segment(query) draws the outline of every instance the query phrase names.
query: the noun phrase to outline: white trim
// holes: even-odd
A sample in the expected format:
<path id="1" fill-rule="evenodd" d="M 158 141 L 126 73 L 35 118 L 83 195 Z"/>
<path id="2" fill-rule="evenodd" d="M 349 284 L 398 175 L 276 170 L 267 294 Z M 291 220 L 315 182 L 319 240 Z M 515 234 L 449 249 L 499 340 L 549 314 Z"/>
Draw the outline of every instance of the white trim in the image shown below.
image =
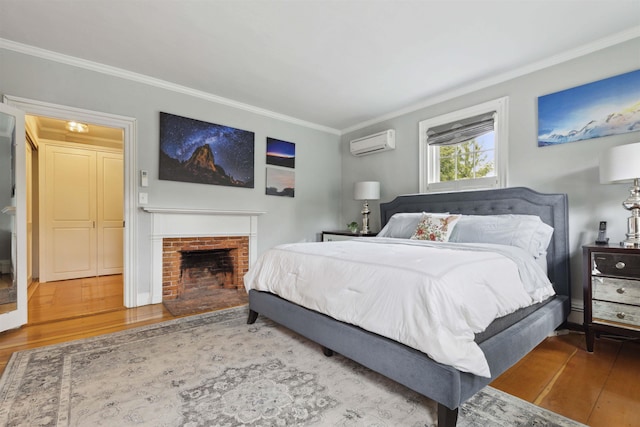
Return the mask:
<path id="1" fill-rule="evenodd" d="M 495 187 L 503 188 L 508 185 L 507 175 L 508 171 L 508 97 L 503 97 L 463 109 L 420 121 L 418 126 L 419 138 L 419 192 L 422 193 L 447 190 L 454 191 L 477 188 L 489 188 L 483 185 L 479 187 L 475 183 L 486 182 L 489 178 L 481 178 L 477 180 L 471 180 L 469 185 L 460 187 L 459 182 L 436 185 L 430 189 L 429 178 L 430 171 L 435 170 L 436 166 L 433 160 L 429 162 L 428 150 L 429 150 L 426 133 L 429 128 L 467 118 L 494 111 L 496 112 L 495 152 L 496 164 L 496 176 L 498 180 Z M 450 189 L 449 186 L 456 186 Z"/>
<path id="2" fill-rule="evenodd" d="M 209 101 L 263 116 L 317 130 L 341 136 L 340 130 L 307 121 L 243 103 L 234 100 L 191 88 L 123 69 L 39 48 L 5 39 L 0 38 L 0 47 L 5 49 L 40 58 L 124 79 L 199 98 Z"/>
<path id="3" fill-rule="evenodd" d="M 63 120 L 74 119 L 99 125 L 123 129 L 124 153 L 124 211 L 125 224 L 124 247 L 124 306 L 129 307 L 135 307 L 141 305 L 138 296 L 138 277 L 136 268 L 137 262 L 137 198 L 136 176 L 137 154 L 137 121 L 133 118 L 54 104 L 4 94 L 4 103 L 14 106 L 31 115 L 45 116 Z"/>
<path id="4" fill-rule="evenodd" d="M 623 31 L 588 44 L 522 67 L 482 80 L 430 97 L 426 100 L 366 121 L 357 124 L 341 130 L 343 135 L 366 127 L 429 107 L 494 85 L 559 64 L 618 44 L 640 37 L 640 25 L 627 30 Z"/>

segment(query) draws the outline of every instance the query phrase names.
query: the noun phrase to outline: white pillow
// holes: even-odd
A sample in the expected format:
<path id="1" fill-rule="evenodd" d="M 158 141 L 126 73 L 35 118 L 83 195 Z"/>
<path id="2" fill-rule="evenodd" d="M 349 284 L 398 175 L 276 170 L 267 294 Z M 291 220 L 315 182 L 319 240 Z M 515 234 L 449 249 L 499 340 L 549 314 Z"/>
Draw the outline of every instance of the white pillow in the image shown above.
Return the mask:
<path id="1" fill-rule="evenodd" d="M 456 224 L 460 217 L 460 215 L 448 214 L 430 214 L 424 213 L 417 226 L 415 231 L 411 237 L 414 240 L 423 240 L 443 242 L 447 242 Z"/>
<path id="2" fill-rule="evenodd" d="M 449 241 L 463 243 L 488 243 L 508 245 L 519 247 L 525 250 L 537 258 L 545 255 L 553 233 L 553 228 L 543 222 L 537 215 L 462 215 L 451 235 Z"/>
<path id="3" fill-rule="evenodd" d="M 424 213 L 425 212 L 417 212 L 415 213 L 396 213 L 392 216 L 384 227 L 377 235 L 377 237 L 404 238 L 409 239 L 414 233 Z"/>

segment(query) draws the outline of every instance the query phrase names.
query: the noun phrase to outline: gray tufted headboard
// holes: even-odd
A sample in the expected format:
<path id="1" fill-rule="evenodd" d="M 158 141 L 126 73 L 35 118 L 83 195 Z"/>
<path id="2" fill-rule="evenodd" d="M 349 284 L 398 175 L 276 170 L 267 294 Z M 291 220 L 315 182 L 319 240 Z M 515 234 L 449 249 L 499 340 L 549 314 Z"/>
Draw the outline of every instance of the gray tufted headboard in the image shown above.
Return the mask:
<path id="1" fill-rule="evenodd" d="M 405 195 L 399 196 L 390 202 L 380 204 L 382 227 L 386 224 L 393 214 L 401 212 L 445 212 L 472 215 L 523 214 L 540 216 L 541 220 L 554 228 L 553 236 L 547 252 L 548 275 L 555 288 L 556 293 L 570 297 L 570 283 L 568 225 L 568 199 L 566 194 L 545 194 L 523 187 L 490 190 L 444 193 Z"/>

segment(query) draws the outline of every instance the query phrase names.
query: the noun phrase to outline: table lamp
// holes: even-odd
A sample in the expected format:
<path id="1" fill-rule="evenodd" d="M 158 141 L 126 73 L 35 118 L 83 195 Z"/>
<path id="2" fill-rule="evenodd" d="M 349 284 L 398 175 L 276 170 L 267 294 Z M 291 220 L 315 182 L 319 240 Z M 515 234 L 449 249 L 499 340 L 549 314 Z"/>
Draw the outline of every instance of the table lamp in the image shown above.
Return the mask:
<path id="1" fill-rule="evenodd" d="M 368 200 L 378 200 L 380 197 L 380 183 L 373 181 L 355 182 L 354 189 L 354 200 L 364 200 L 362 213 L 363 217 L 362 224 L 362 229 L 361 233 L 365 234 L 369 233 L 368 221 L 370 212 L 368 204 Z"/>
<path id="2" fill-rule="evenodd" d="M 636 143 L 612 147 L 604 152 L 600 159 L 600 165 L 599 167 L 601 183 L 614 183 L 631 182 L 633 183 L 630 189 L 630 196 L 622 203 L 623 207 L 631 212 L 631 216 L 628 218 L 626 238 L 620 245 L 624 247 L 635 248 L 640 247 L 640 142 Z"/>

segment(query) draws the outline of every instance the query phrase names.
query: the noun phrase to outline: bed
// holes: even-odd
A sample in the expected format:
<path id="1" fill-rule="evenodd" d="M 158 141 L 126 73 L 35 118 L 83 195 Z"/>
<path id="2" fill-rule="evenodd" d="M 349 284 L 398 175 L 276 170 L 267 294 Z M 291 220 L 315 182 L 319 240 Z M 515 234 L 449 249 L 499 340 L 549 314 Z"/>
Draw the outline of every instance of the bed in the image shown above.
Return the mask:
<path id="1" fill-rule="evenodd" d="M 459 406 L 518 361 L 566 321 L 570 310 L 570 287 L 567 194 L 543 194 L 523 187 L 492 190 L 399 196 L 391 202 L 380 204 L 381 222 L 384 227 L 395 214 L 433 212 L 487 217 L 521 215 L 536 216 L 553 229 L 548 246 L 542 258 L 555 294 L 541 302 L 497 319 L 490 324 L 485 332 L 476 334 L 473 345 L 480 347 L 490 371 L 490 375 L 479 375 L 436 361 L 420 350 L 347 322 L 340 321 L 319 312 L 289 301 L 273 293 L 249 288 L 249 323 L 254 323 L 259 313 L 319 344 L 327 357 L 337 352 L 438 402 L 438 426 L 456 426 Z"/>

